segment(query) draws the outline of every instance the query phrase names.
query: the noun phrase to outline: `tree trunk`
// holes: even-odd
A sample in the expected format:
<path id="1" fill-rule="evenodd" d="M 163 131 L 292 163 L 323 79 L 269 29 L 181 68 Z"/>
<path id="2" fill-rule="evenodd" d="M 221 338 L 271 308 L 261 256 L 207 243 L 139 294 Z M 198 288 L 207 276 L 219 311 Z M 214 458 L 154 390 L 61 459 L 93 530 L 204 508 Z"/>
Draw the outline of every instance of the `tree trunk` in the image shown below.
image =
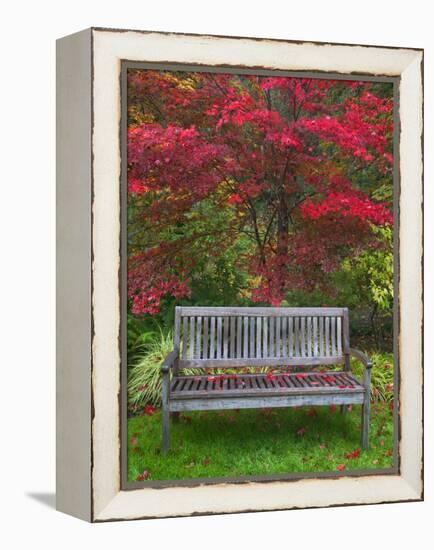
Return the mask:
<path id="1" fill-rule="evenodd" d="M 279 282 L 280 290 L 283 294 L 285 290 L 286 284 L 285 270 L 287 262 L 288 246 L 289 215 L 286 193 L 282 190 L 279 194 L 279 201 L 277 213 L 277 254 L 279 270 Z"/>

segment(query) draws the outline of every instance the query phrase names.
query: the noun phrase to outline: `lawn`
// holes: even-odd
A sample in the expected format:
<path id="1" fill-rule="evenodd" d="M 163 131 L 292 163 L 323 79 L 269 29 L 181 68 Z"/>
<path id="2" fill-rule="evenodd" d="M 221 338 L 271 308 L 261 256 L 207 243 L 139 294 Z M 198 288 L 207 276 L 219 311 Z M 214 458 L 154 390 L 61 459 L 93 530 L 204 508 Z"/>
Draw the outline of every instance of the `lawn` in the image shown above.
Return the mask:
<path id="1" fill-rule="evenodd" d="M 284 473 L 342 471 L 365 469 L 389 468 L 393 466 L 393 413 L 391 403 L 380 402 L 372 404 L 371 423 L 371 441 L 369 450 L 360 450 L 360 434 L 361 412 L 359 406 L 355 406 L 345 415 L 341 415 L 339 408 L 327 407 L 194 412 L 180 415 L 179 421 L 171 424 L 171 450 L 165 458 L 161 454 L 161 411 L 148 406 L 144 408 L 142 414 L 128 418 L 128 477 L 129 481 L 189 479 L 203 477 L 260 476 Z"/>

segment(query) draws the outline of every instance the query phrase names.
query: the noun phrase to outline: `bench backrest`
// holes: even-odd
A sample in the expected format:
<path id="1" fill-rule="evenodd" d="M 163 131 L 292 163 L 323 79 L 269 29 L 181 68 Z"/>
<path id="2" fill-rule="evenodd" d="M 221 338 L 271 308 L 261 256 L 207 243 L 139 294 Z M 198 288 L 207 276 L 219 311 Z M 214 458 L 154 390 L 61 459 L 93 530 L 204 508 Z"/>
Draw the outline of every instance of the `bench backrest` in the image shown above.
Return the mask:
<path id="1" fill-rule="evenodd" d="M 318 365 L 344 363 L 349 350 L 349 325 L 347 308 L 286 308 L 264 307 L 181 307 L 177 306 L 175 316 L 175 349 L 180 351 L 179 368 L 267 366 L 292 365 Z"/>

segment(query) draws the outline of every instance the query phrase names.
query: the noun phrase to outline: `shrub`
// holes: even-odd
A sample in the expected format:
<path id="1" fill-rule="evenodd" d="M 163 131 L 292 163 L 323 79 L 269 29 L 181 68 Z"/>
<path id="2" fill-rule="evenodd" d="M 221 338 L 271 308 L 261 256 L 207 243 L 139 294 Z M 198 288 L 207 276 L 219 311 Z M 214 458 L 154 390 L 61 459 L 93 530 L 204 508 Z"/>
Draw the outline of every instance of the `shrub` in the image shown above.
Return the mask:
<path id="1" fill-rule="evenodd" d="M 376 401 L 390 401 L 393 399 L 394 381 L 393 353 L 384 353 L 372 352 L 368 354 L 373 363 L 373 367 L 371 373 L 371 400 Z M 354 359 L 351 359 L 351 367 L 354 373 L 361 379 L 363 375 L 363 367 L 360 362 Z"/>
<path id="2" fill-rule="evenodd" d="M 129 370 L 128 377 L 128 404 L 134 410 L 141 406 L 148 404 L 155 406 L 160 405 L 161 401 L 161 380 L 160 367 L 163 360 L 170 352 L 173 348 L 173 340 L 171 331 L 164 335 L 160 328 L 160 333 L 148 333 L 145 343 L 135 353 L 133 362 Z"/>
<path id="3" fill-rule="evenodd" d="M 138 408 L 147 404 L 154 406 L 161 406 L 161 375 L 160 368 L 162 362 L 173 349 L 173 335 L 171 331 L 164 333 L 160 327 L 159 332 L 147 333 L 146 338 L 143 344 L 135 354 L 128 375 L 128 403 L 131 410 L 136 411 Z M 199 370 L 186 369 L 182 369 L 182 374 L 198 374 Z"/>

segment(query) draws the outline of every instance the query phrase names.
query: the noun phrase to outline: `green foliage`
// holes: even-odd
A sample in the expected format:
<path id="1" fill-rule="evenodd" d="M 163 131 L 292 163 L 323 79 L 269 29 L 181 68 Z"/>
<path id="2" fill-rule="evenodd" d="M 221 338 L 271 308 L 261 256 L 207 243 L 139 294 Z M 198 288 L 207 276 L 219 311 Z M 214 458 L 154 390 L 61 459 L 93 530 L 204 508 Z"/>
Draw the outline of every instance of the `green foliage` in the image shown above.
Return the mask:
<path id="1" fill-rule="evenodd" d="M 360 450 L 360 406 L 355 406 L 347 415 L 341 415 L 338 408 L 321 407 L 311 408 L 265 409 L 255 410 L 194 412 L 180 415 L 180 422 L 171 424 L 171 452 L 162 460 L 160 452 L 161 446 L 161 412 L 156 410 L 154 414 L 133 417 L 128 420 L 128 479 L 134 481 L 146 470 L 149 480 L 187 479 L 205 477 L 221 477 L 247 475 L 266 475 L 302 472 L 337 472 L 338 466 L 344 466 L 346 470 L 389 468 L 393 463 L 393 413 L 388 403 L 373 403 L 371 418 L 371 442 L 369 450 Z"/>
<path id="2" fill-rule="evenodd" d="M 146 341 L 136 353 L 134 362 L 129 369 L 128 378 L 128 402 L 130 410 L 136 411 L 142 406 L 148 404 L 152 406 L 157 406 L 161 405 L 161 375 L 160 368 L 162 362 L 173 349 L 173 337 L 172 332 L 164 333 L 160 328 L 159 332 L 151 332 L 146 334 Z M 188 369 L 183 369 L 183 373 L 188 374 L 193 374 L 198 372 Z"/>
<path id="3" fill-rule="evenodd" d="M 381 310 L 388 310 L 393 308 L 393 260 L 392 229 L 387 226 L 384 227 L 373 227 L 373 231 L 381 239 L 383 246 L 373 251 L 363 251 L 353 259 L 346 258 L 342 265 L 342 273 L 353 288 L 356 287 L 358 291 L 358 300 L 374 304 Z"/>
<path id="4" fill-rule="evenodd" d="M 367 352 L 368 355 L 373 362 L 373 366 L 371 372 L 371 400 L 375 402 L 382 401 L 389 402 L 393 401 L 394 379 L 393 354 L 389 353 L 383 353 Z M 364 367 L 356 359 L 351 359 L 351 370 L 361 379 L 362 379 Z"/>
<path id="5" fill-rule="evenodd" d="M 146 404 L 155 406 L 161 404 L 161 380 L 160 367 L 163 360 L 173 349 L 173 342 L 172 333 L 164 334 L 160 329 L 160 333 L 148 333 L 147 337 L 147 341 L 136 355 L 135 360 L 129 370 L 128 383 L 128 402 L 130 407 L 134 410 Z"/>

